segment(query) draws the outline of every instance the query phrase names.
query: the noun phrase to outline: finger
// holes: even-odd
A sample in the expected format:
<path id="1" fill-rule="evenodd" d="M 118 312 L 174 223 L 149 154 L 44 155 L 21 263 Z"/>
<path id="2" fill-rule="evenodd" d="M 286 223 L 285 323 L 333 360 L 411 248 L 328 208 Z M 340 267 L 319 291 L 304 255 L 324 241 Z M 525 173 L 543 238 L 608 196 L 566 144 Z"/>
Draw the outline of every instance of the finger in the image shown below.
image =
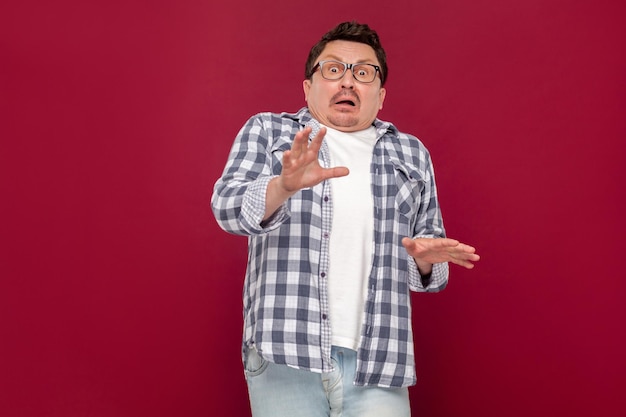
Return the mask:
<path id="1" fill-rule="evenodd" d="M 411 238 L 407 237 L 404 237 L 401 242 L 406 249 L 407 247 L 407 249 L 414 246 L 415 245 L 415 241 Z"/>
<path id="2" fill-rule="evenodd" d="M 328 168 L 323 171 L 324 175 L 324 179 L 337 178 L 347 176 L 349 173 L 349 169 L 346 167 L 335 167 L 331 168 Z"/>
<path id="3" fill-rule="evenodd" d="M 313 139 L 313 141 L 321 143 L 327 132 L 327 131 L 326 127 L 321 127 L 320 129 Z"/>
<path id="4" fill-rule="evenodd" d="M 322 127 L 315 136 L 312 140 L 309 146 L 309 150 L 313 151 L 316 155 L 318 154 L 320 149 L 327 130 L 325 127 Z"/>
<path id="5" fill-rule="evenodd" d="M 289 169 L 293 166 L 292 157 L 293 152 L 292 150 L 288 150 L 283 153 L 283 158 L 282 162 L 283 166 L 283 170 L 285 170 Z"/>
<path id="6" fill-rule="evenodd" d="M 296 133 L 291 149 L 292 153 L 291 154 L 292 158 L 296 159 L 300 157 L 304 153 L 306 152 L 308 145 L 308 138 L 311 131 L 311 127 L 305 127 L 304 129 Z"/>
<path id="7" fill-rule="evenodd" d="M 417 244 L 414 239 L 413 239 L 409 237 L 404 237 L 401 242 L 408 254 L 412 256 L 416 256 L 416 253 L 417 249 L 416 248 Z"/>
<path id="8" fill-rule="evenodd" d="M 476 251 L 477 250 L 473 247 L 469 245 L 461 243 L 460 245 L 459 243 L 459 249 L 466 253 L 475 253 Z"/>
<path id="9" fill-rule="evenodd" d="M 448 262 L 451 262 L 455 264 L 463 267 L 467 269 L 472 269 L 474 266 L 474 264 L 470 261 L 466 259 L 461 259 L 452 257 L 450 261 Z"/>
<path id="10" fill-rule="evenodd" d="M 458 253 L 451 256 L 453 262 L 462 266 L 467 267 L 473 267 L 475 262 L 479 261 L 481 259 L 478 254 L 472 253 L 462 252 L 464 253 Z"/>
<path id="11" fill-rule="evenodd" d="M 441 246 L 448 247 L 455 247 L 459 246 L 460 242 L 458 240 L 450 238 L 436 238 L 438 239 L 433 239 L 433 242 Z"/>
<path id="12" fill-rule="evenodd" d="M 473 263 L 469 262 L 464 262 L 461 266 L 467 269 L 473 269 L 475 265 Z"/>

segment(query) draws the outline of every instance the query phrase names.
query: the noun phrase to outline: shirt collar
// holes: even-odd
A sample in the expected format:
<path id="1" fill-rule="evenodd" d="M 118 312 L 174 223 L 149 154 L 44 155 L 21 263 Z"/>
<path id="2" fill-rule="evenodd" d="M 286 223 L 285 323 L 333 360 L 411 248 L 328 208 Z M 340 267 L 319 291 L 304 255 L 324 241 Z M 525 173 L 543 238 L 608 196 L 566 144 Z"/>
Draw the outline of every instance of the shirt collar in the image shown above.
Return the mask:
<path id="1" fill-rule="evenodd" d="M 283 116 L 298 121 L 303 127 L 312 127 L 312 136 L 315 136 L 321 127 L 321 125 L 310 113 L 307 107 L 302 107 L 297 113 L 282 113 Z M 376 118 L 372 124 L 376 128 L 377 134 L 379 138 L 383 136 L 388 132 L 395 135 L 399 133 L 398 129 L 391 123 Z"/>

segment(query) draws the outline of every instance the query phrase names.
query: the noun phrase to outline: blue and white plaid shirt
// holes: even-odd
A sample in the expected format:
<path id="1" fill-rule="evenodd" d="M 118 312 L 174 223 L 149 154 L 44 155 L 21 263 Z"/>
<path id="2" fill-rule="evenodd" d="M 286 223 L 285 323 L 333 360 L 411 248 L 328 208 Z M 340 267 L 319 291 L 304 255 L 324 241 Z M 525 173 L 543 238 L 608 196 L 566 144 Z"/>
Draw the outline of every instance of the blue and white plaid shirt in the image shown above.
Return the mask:
<path id="1" fill-rule="evenodd" d="M 244 287 L 244 346 L 254 346 L 263 358 L 272 362 L 315 372 L 331 371 L 331 332 L 328 299 L 329 240 L 334 197 L 328 180 L 299 192 L 285 202 L 270 219 L 264 221 L 266 187 L 269 181 L 281 173 L 283 152 L 290 149 L 295 134 L 306 126 L 312 127 L 311 139 L 322 127 L 310 114 L 306 107 L 294 114 L 261 113 L 249 119 L 237 136 L 221 178 L 216 182 L 212 199 L 212 207 L 219 225 L 228 232 L 249 237 L 249 252 Z M 437 196 L 433 169 L 428 151 L 417 138 L 400 132 L 390 123 L 376 119 L 373 124 L 378 134 L 371 166 L 372 191 L 374 204 L 374 235 L 372 269 L 368 279 L 368 289 L 359 347 L 355 384 L 364 386 L 401 387 L 413 385 L 416 381 L 413 348 L 410 291 L 433 292 L 442 290 L 448 282 L 448 263 L 435 264 L 429 280 L 422 280 L 415 263 L 401 244 L 402 237 L 445 237 Z M 333 167 L 325 142 L 319 156 L 321 166 Z"/>

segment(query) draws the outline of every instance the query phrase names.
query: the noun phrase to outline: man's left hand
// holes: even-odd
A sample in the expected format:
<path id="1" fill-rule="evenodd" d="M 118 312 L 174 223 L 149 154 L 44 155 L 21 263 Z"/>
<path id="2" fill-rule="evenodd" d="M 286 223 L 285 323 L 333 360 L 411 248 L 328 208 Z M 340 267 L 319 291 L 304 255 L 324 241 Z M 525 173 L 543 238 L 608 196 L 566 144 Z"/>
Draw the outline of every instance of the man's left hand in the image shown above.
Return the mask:
<path id="1" fill-rule="evenodd" d="M 478 261 L 480 257 L 476 252 L 475 248 L 469 245 L 462 243 L 457 240 L 448 238 L 419 238 L 413 239 L 406 237 L 401 241 L 408 254 L 414 258 L 419 270 L 421 274 L 429 274 L 432 270 L 432 264 L 446 262 L 450 262 L 469 269 L 474 268 L 474 262 Z"/>

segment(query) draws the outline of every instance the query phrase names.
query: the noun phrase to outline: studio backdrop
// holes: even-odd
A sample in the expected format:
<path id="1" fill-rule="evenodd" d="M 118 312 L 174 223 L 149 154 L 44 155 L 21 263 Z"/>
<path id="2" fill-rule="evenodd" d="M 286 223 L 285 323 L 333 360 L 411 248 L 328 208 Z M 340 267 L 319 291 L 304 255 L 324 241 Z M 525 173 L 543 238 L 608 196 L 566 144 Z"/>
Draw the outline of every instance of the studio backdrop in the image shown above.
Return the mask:
<path id="1" fill-rule="evenodd" d="M 475 245 L 483 258 L 471 272 L 452 265 L 449 287 L 441 293 L 412 295 L 418 383 L 410 389 L 414 416 L 618 416 L 626 410 L 624 231 L 624 179 L 626 123 L 626 3 L 617 0 L 435 1 L 348 2 L 236 1 L 4 1 L 0 10 L 0 413 L 5 417 L 250 416 L 240 353 L 246 238 L 225 234 L 212 217 L 209 201 L 235 135 L 248 118 L 259 111 L 296 111 L 305 104 L 302 83 L 307 52 L 323 33 L 341 21 L 355 19 L 371 25 L 380 35 L 390 66 L 385 105 L 379 117 L 420 138 L 431 151 L 447 234 Z"/>

